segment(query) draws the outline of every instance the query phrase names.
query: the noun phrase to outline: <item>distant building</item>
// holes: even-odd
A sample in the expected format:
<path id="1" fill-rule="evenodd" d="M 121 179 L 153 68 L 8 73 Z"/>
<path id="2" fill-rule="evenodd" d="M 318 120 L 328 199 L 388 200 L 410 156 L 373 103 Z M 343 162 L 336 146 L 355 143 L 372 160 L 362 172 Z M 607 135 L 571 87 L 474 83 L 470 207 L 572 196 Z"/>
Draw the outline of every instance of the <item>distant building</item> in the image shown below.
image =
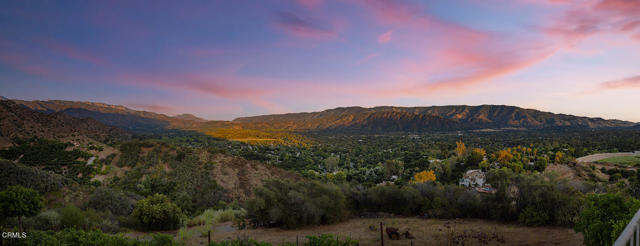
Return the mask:
<path id="1" fill-rule="evenodd" d="M 460 180 L 458 184 L 469 187 L 482 187 L 486 182 L 486 176 L 484 172 L 483 172 L 479 169 L 474 169 L 466 172 Z"/>

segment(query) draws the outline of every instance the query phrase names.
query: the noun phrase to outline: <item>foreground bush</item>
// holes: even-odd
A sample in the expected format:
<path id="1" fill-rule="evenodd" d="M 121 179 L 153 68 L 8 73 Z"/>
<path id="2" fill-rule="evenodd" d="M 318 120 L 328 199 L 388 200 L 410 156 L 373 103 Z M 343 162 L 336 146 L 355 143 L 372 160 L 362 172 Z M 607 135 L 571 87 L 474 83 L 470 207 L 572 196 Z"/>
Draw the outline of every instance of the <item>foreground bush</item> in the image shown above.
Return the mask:
<path id="1" fill-rule="evenodd" d="M 146 241 L 140 241 L 120 235 L 112 235 L 103 233 L 99 231 L 86 231 L 71 229 L 66 229 L 66 230 L 54 232 L 52 231 L 45 232 L 41 231 L 35 231 L 29 232 L 27 238 L 9 241 L 9 245 L 26 245 L 55 246 L 61 245 L 72 246 L 156 246 L 172 246 L 177 245 L 171 236 L 161 234 L 157 234 L 153 236 L 152 240 Z"/>
<path id="2" fill-rule="evenodd" d="M 584 234 L 584 243 L 587 245 L 611 245 L 629 222 L 635 213 L 640 207 L 640 201 L 635 199 L 623 196 L 619 194 L 592 194 L 587 197 L 587 202 L 586 206 L 582 212 L 578 221 L 575 226 L 575 230 Z"/>
<path id="3" fill-rule="evenodd" d="M 340 238 L 336 236 L 329 234 L 325 234 L 318 236 L 307 236 L 306 241 L 301 245 L 308 246 L 354 246 L 359 245 L 358 241 L 347 238 Z M 273 244 L 266 242 L 260 242 L 250 239 L 248 240 L 224 241 L 216 243 L 215 242 L 208 245 L 210 246 L 274 246 Z M 292 246 L 297 245 L 294 243 L 281 243 L 276 246 Z"/>
<path id="4" fill-rule="evenodd" d="M 23 217 L 29 217 L 38 214 L 44 206 L 44 200 L 37 191 L 17 185 L 15 186 L 11 186 L 0 193 L 0 215 L 4 217 L 18 217 L 19 231 L 23 231 L 22 221 Z"/>
<path id="5" fill-rule="evenodd" d="M 336 186 L 323 184 L 316 182 L 292 183 L 285 182 L 278 180 L 271 180 L 266 182 L 263 186 L 257 189 L 255 193 L 255 198 L 249 201 L 247 207 L 247 216 L 254 225 L 281 226 L 285 228 L 295 228 L 307 225 L 329 224 L 338 222 L 346 218 L 347 214 L 346 199 L 342 191 Z"/>
<path id="6" fill-rule="evenodd" d="M 135 208 L 132 215 L 144 229 L 153 230 L 169 230 L 178 229 L 183 216 L 181 209 L 164 195 L 160 194 L 156 194 L 145 199 L 141 200 L 136 203 Z"/>

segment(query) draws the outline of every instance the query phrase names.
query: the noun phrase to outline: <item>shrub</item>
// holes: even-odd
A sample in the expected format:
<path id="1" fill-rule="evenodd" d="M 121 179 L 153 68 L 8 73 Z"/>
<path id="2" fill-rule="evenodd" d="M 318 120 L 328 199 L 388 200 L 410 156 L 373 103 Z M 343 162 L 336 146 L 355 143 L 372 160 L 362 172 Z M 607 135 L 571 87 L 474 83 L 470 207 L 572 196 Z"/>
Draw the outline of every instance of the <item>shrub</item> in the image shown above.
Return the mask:
<path id="1" fill-rule="evenodd" d="M 85 217 L 83 211 L 79 208 L 75 206 L 71 205 L 70 205 L 61 209 L 60 213 L 61 215 L 61 223 L 62 227 L 66 228 L 70 228 L 81 229 L 85 228 L 86 222 Z"/>
<path id="2" fill-rule="evenodd" d="M 162 234 L 153 235 L 152 239 L 148 241 L 139 241 L 120 235 L 112 235 L 97 231 L 85 231 L 73 229 L 66 229 L 62 231 L 35 231 L 29 232 L 28 236 L 24 239 L 19 239 L 9 243 L 13 245 L 40 245 L 47 246 L 68 245 L 72 246 L 77 245 L 102 246 L 178 246 L 171 236 Z"/>
<path id="3" fill-rule="evenodd" d="M 339 237 L 329 234 L 322 234 L 324 235 L 316 236 L 308 236 L 306 237 L 309 241 L 303 244 L 306 246 L 327 245 L 328 246 L 355 246 L 359 245 L 358 241 L 350 239 L 348 237 L 340 239 Z"/>
<path id="4" fill-rule="evenodd" d="M 584 243 L 587 245 L 611 245 L 621 232 L 634 214 L 640 207 L 640 201 L 633 198 L 625 197 L 619 194 L 592 194 L 587 197 L 587 203 L 585 208 L 584 208 L 574 229 L 584 234 Z"/>
<path id="5" fill-rule="evenodd" d="M 135 200 L 129 196 L 128 196 L 122 191 L 106 187 L 98 187 L 91 195 L 88 202 L 88 206 L 94 209 L 101 211 L 110 211 L 112 214 L 125 216 L 131 214 L 133 210 L 135 204 Z"/>
<path id="6" fill-rule="evenodd" d="M 526 208 L 520 213 L 518 221 L 523 224 L 527 226 L 541 226 L 546 225 L 549 223 L 550 217 L 546 210 L 544 211 L 531 206 Z"/>
<path id="7" fill-rule="evenodd" d="M 337 222 L 342 220 L 347 216 L 346 200 L 342 191 L 335 186 L 323 184 L 316 182 L 294 183 L 285 182 L 278 180 L 269 180 L 261 187 L 256 190 L 255 197 L 249 201 L 247 206 L 248 214 L 248 218 L 256 225 L 280 225 L 286 228 L 295 228 L 306 225 L 328 224 Z"/>
<path id="8" fill-rule="evenodd" d="M 169 200 L 165 195 L 159 194 L 155 194 L 137 202 L 131 216 L 135 218 L 144 229 L 155 230 L 168 230 L 177 229 L 179 226 L 183 216 L 181 209 L 174 203 Z"/>
<path id="9" fill-rule="evenodd" d="M 59 230 L 61 226 L 61 215 L 54 210 L 48 210 L 42 212 L 35 216 L 25 220 L 25 227 L 34 229 L 39 230 Z"/>
<path id="10" fill-rule="evenodd" d="M 0 160 L 0 179 L 0 189 L 4 189 L 9 186 L 18 185 L 37 190 L 38 192 L 43 193 L 60 190 L 67 181 L 64 177 L 58 174 L 48 171 L 41 170 L 37 168 L 26 166 L 22 164 L 16 164 L 10 161 Z"/>

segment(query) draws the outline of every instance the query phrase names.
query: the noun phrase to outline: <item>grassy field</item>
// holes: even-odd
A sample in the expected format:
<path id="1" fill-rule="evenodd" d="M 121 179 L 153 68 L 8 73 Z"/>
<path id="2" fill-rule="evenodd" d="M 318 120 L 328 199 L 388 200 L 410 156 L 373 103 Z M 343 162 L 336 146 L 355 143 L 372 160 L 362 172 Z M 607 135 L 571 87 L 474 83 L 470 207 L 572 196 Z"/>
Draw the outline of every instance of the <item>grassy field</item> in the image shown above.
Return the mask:
<path id="1" fill-rule="evenodd" d="M 603 159 L 597 162 L 602 163 L 607 163 L 611 164 L 620 165 L 631 166 L 640 165 L 640 156 L 620 156 L 616 157 L 612 157 Z"/>
<path id="2" fill-rule="evenodd" d="M 411 240 L 404 237 L 399 240 L 389 240 L 385 233 L 385 246 L 409 246 L 413 240 L 413 245 L 451 245 L 452 241 L 457 240 L 462 245 L 583 245 L 583 236 L 569 228 L 553 227 L 528 227 L 485 220 L 473 219 L 446 220 L 411 218 L 382 218 L 380 219 L 352 219 L 338 224 L 309 227 L 293 230 L 284 230 L 276 228 L 264 228 L 241 230 L 236 229 L 228 222 L 220 224 L 212 234 L 212 239 L 216 241 L 243 238 L 247 238 L 274 243 L 291 242 L 295 243 L 297 236 L 302 244 L 306 235 L 332 234 L 341 237 L 350 237 L 360 241 L 360 245 L 380 245 L 380 238 L 379 223 L 383 222 L 386 227 L 396 227 L 402 232 L 409 230 L 415 239 Z M 193 237 L 189 240 L 188 245 L 199 245 L 206 244 L 206 236 L 201 237 L 198 233 L 193 233 Z M 491 238 L 495 235 L 501 241 L 491 240 L 487 244 L 479 242 L 477 238 L 487 237 Z M 195 232 L 199 230 L 198 226 L 188 229 Z"/>

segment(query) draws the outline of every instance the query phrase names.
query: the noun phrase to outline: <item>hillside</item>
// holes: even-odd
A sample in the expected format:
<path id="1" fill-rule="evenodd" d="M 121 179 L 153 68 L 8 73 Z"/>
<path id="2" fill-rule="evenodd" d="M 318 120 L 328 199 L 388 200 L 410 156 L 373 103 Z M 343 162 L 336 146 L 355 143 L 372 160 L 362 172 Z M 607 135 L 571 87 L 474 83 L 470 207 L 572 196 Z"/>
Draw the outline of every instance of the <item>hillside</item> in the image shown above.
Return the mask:
<path id="1" fill-rule="evenodd" d="M 278 114 L 238 118 L 232 121 L 208 121 L 190 114 L 182 114 L 171 117 L 163 114 L 134 110 L 122 106 L 99 103 L 54 100 L 46 101 L 29 101 L 13 100 L 17 103 L 38 111 L 49 113 L 60 112 L 79 118 L 92 118 L 106 125 L 113 126 L 135 133 L 143 133 L 160 131 L 168 129 L 183 129 L 200 131 L 206 133 L 215 133 L 217 137 L 229 135 L 227 131 L 238 131 L 242 129 L 265 130 L 321 131 L 370 132 L 415 132 L 448 131 L 483 129 L 588 129 L 618 127 L 634 127 L 634 123 L 623 121 L 584 117 L 546 112 L 512 106 L 494 105 L 468 106 L 464 105 L 419 107 L 403 107 L 383 106 L 370 108 L 356 107 L 342 107 L 319 112 Z M 273 135 L 261 132 L 261 135 Z M 248 139 L 258 138 L 253 136 Z"/>
<path id="2" fill-rule="evenodd" d="M 117 138 L 124 138 L 129 135 L 118 128 L 107 126 L 93 119 L 88 118 L 81 119 L 70 116 L 60 112 L 57 113 L 47 114 L 29 109 L 8 100 L 0 100 L 0 141 L 4 146 L 14 138 L 26 138 L 37 137 L 50 139 L 83 141 L 87 138 L 102 142 L 107 142 L 112 139 Z"/>
<path id="3" fill-rule="evenodd" d="M 607 120 L 600 118 L 591 118 L 545 112 L 531 109 L 526 109 L 513 106 L 496 105 L 462 106 L 402 107 L 394 107 L 388 106 L 369 108 L 355 107 L 339 108 L 310 113 L 297 113 L 236 118 L 233 122 L 241 123 L 261 127 L 268 127 L 295 130 L 325 130 L 334 129 L 357 130 L 386 131 L 422 131 L 437 130 L 442 131 L 493 128 L 491 129 L 506 128 L 545 129 L 554 128 L 594 128 L 617 127 L 629 127 L 634 125 L 633 123 L 619 120 Z"/>
<path id="4" fill-rule="evenodd" d="M 73 117 L 84 118 L 92 118 L 106 125 L 117 127 L 132 132 L 150 132 L 163 130 L 169 128 L 181 128 L 193 126 L 195 124 L 205 121 L 192 115 L 181 115 L 174 117 L 152 112 L 134 110 L 120 105 L 112 105 L 101 103 L 56 100 L 40 101 L 33 101 L 13 100 L 17 103 L 25 106 L 31 109 L 47 113 L 58 112 L 62 112 Z"/>

